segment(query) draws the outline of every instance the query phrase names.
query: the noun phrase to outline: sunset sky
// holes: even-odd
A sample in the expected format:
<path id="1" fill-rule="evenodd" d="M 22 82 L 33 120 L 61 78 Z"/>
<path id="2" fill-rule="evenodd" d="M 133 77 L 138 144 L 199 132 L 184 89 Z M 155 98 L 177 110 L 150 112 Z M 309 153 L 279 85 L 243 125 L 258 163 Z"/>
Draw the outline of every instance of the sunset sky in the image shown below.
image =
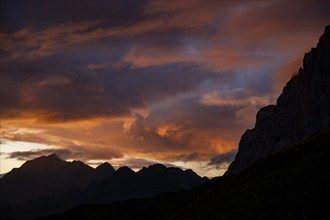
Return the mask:
<path id="1" fill-rule="evenodd" d="M 330 23 L 330 1 L 91 1 L 85 1 L 1 1 L 1 27 L 0 31 L 1 71 L 0 103 L 1 117 L 1 173 L 7 172 L 28 160 L 55 152 L 62 158 L 68 160 L 80 160 L 94 166 L 106 160 L 116 167 L 126 165 L 136 169 L 155 163 L 192 169 L 202 176 L 221 176 L 235 156 L 240 137 L 245 130 L 254 126 L 256 112 L 260 107 L 275 103 L 285 83 L 301 66 L 303 55 L 315 46 L 326 25 Z"/>

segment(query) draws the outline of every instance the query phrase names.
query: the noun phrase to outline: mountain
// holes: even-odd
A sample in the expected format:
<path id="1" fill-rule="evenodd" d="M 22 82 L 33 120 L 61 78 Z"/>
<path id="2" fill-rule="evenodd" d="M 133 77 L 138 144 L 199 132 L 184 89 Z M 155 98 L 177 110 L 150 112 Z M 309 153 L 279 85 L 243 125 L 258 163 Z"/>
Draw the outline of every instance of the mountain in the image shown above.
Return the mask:
<path id="1" fill-rule="evenodd" d="M 10 216 L 26 219 L 32 218 L 59 211 L 63 211 L 76 205 L 74 198 L 84 190 L 92 181 L 100 180 L 114 172 L 113 167 L 107 165 L 103 165 L 95 169 L 79 161 L 66 162 L 60 159 L 56 154 L 47 156 L 43 156 L 33 160 L 28 161 L 19 168 L 15 168 L 10 172 L 0 179 L 0 212 Z"/>
<path id="2" fill-rule="evenodd" d="M 257 114 L 257 120 L 254 128 L 245 132 L 240 141 L 239 150 L 234 162 L 230 166 L 226 175 L 212 179 L 195 188 L 178 192 L 167 193 L 148 199 L 134 199 L 123 201 L 117 201 L 110 204 L 86 204 L 78 206 L 66 213 L 49 216 L 43 220 L 74 219 L 122 219 L 150 219 L 167 220 L 186 219 L 190 220 L 211 219 L 328 219 L 330 202 L 330 147 L 330 79 L 330 26 L 327 26 L 317 46 L 305 55 L 303 68 L 287 84 L 277 101 L 277 105 L 268 106 L 260 110 Z"/>
<path id="3" fill-rule="evenodd" d="M 53 154 L 48 156 L 43 156 L 25 163 L 18 169 L 14 169 L 5 176 L 0 181 L 1 196 L 0 205 L 15 205 L 19 203 L 27 202 L 34 198 L 48 193 L 56 188 L 71 184 L 77 185 L 79 187 L 85 187 L 90 183 L 92 174 L 94 169 L 86 165 L 79 161 L 67 162 L 60 159 L 56 154 Z"/>
<path id="4" fill-rule="evenodd" d="M 43 156 L 25 163 L 19 168 L 13 170 L 0 179 L 0 219 L 34 219 L 34 218 L 68 210 L 80 204 L 89 202 L 98 203 L 109 203 L 113 201 L 134 198 L 142 198 L 154 196 L 164 192 L 188 189 L 198 185 L 206 181 L 191 170 L 184 171 L 178 168 L 168 168 L 160 164 L 152 165 L 143 169 L 136 173 L 128 167 L 122 167 L 115 171 L 113 167 L 108 163 L 104 163 L 100 165 L 95 169 L 79 161 L 67 162 L 60 159 L 56 154 L 47 156 Z"/>
<path id="5" fill-rule="evenodd" d="M 97 180 L 98 181 L 99 181 L 110 175 L 115 172 L 115 170 L 112 166 L 112 165 L 106 162 L 101 164 L 94 170 L 93 177 L 93 179 Z"/>
<path id="6" fill-rule="evenodd" d="M 328 164 L 330 160 L 330 130 L 327 130 L 288 147 L 287 149 L 263 159 L 256 161 L 253 165 L 237 174 L 223 176 L 214 178 L 195 188 L 178 192 L 165 193 L 153 198 L 145 199 L 134 199 L 123 201 L 117 201 L 110 204 L 86 204 L 78 206 L 71 210 L 62 214 L 56 214 L 39 220 L 67 220 L 76 219 L 85 220 L 89 219 L 98 220 L 108 219 L 119 220 L 197 220 L 204 219 L 208 220 L 219 219 L 223 220 L 236 219 L 275 219 L 327 219 L 330 202 L 330 168 Z"/>
<path id="7" fill-rule="evenodd" d="M 205 179 L 203 179 L 191 170 L 186 170 L 184 171 L 179 168 L 168 168 L 160 164 L 155 164 L 146 168 L 145 167 L 136 173 L 128 167 L 120 167 L 115 173 L 96 184 L 88 188 L 84 200 L 80 203 L 108 203 L 119 200 L 124 200 L 134 198 L 142 198 L 155 196 L 163 192 L 177 191 L 191 188 L 205 182 Z"/>
<path id="8" fill-rule="evenodd" d="M 277 105 L 270 105 L 261 109 L 257 114 L 255 128 L 246 130 L 241 139 L 239 145 L 239 150 L 234 161 L 228 169 L 227 174 L 231 174 L 239 172 L 257 160 L 265 157 L 271 153 L 277 152 L 282 150 L 286 147 L 311 135 L 330 127 L 330 32 L 330 26 L 326 26 L 324 34 L 321 37 L 317 46 L 304 56 L 303 67 L 299 69 L 298 73 L 289 80 L 277 101 Z"/>

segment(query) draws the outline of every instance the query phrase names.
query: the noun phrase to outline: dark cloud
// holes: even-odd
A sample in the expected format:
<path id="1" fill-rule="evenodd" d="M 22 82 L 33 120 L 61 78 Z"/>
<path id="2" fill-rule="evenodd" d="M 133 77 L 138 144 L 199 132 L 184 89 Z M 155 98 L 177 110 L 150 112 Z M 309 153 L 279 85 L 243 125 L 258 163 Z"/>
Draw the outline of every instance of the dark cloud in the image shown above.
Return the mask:
<path id="1" fill-rule="evenodd" d="M 197 152 L 192 152 L 194 153 L 186 154 L 182 154 L 175 156 L 170 157 L 169 159 L 171 160 L 175 159 L 173 160 L 185 162 L 194 161 L 198 161 L 204 158 L 203 157 L 202 155 L 201 155 Z"/>
<path id="2" fill-rule="evenodd" d="M 14 31 L 27 26 L 33 26 L 37 28 L 43 28 L 50 25 L 63 23 L 69 21 L 94 20 L 105 20 L 109 26 L 113 26 L 126 25 L 140 19 L 140 15 L 147 2 L 142 0 L 136 1 L 123 0 L 121 1 L 45 1 L 12 1 L 9 0 L 5 1 L 1 1 L 1 26 L 7 30 Z"/>
<path id="3" fill-rule="evenodd" d="M 293 1 L 183 1 L 46 1 L 1 1 L 0 56 L 1 60 L 0 93 L 1 132 L 6 140 L 40 143 L 74 152 L 83 152 L 82 160 L 92 160 L 131 157 L 144 157 L 151 161 L 180 161 L 188 163 L 208 160 L 211 155 L 220 154 L 211 160 L 209 166 L 223 166 L 230 161 L 230 156 L 244 130 L 253 125 L 257 109 L 274 101 L 282 87 L 273 82 L 289 76 L 298 64 L 297 60 L 317 41 L 325 25 L 329 23 L 329 1 L 302 1 L 298 3 Z M 132 161 L 133 164 L 145 164 L 149 161 Z"/>
<path id="4" fill-rule="evenodd" d="M 4 103 L 1 105 L 2 117 L 18 117 L 27 115 L 31 115 L 39 120 L 56 122 L 85 119 L 104 116 L 113 117 L 118 117 L 132 114 L 133 108 L 145 108 L 155 102 L 172 98 L 181 93 L 186 93 L 198 89 L 205 81 L 224 82 L 231 78 L 231 74 L 217 74 L 209 72 L 198 71 L 199 66 L 188 64 L 182 64 L 159 67 L 151 67 L 140 69 L 132 69 L 128 67 L 117 70 L 110 68 L 92 71 L 85 68 L 81 65 L 67 59 L 62 60 L 57 57 L 49 57 L 27 62 L 12 62 L 3 66 L 1 79 L 1 99 Z M 197 69 L 191 70 L 192 66 Z"/>
<path id="5" fill-rule="evenodd" d="M 21 161 L 31 160 L 36 158 L 42 156 L 53 154 L 55 153 L 56 154 L 62 159 L 80 159 L 84 158 L 84 153 L 82 152 L 74 152 L 68 149 L 35 149 L 37 150 L 25 151 L 19 151 L 8 153 L 7 154 L 7 158 L 12 159 L 23 160 Z"/>
<path id="6" fill-rule="evenodd" d="M 213 157 L 212 157 L 210 161 L 207 165 L 209 167 L 215 167 L 217 169 L 227 169 L 228 165 L 233 161 L 236 155 L 237 151 L 236 149 L 235 149 L 228 152 L 221 154 L 216 155 Z"/>
<path id="7" fill-rule="evenodd" d="M 148 160 L 140 158 L 126 158 L 119 161 L 116 161 L 115 167 L 118 168 L 123 166 L 127 166 L 131 168 L 132 169 L 140 169 L 144 167 L 147 167 L 151 165 L 159 163 L 159 161 Z M 161 163 L 167 167 L 179 167 L 173 164 L 164 162 L 165 163 Z"/>

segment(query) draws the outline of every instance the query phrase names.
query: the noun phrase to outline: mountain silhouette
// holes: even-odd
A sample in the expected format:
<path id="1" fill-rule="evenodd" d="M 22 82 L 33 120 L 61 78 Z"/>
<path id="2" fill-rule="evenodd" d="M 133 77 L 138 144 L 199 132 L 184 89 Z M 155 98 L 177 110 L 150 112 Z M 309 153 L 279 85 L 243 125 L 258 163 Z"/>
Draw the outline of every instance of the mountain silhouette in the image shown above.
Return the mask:
<path id="1" fill-rule="evenodd" d="M 28 161 L 19 168 L 15 168 L 0 180 L 0 190 L 1 194 L 0 201 L 0 213 L 6 213 L 15 216 L 19 216 L 26 219 L 45 214 L 52 210 L 61 211 L 67 207 L 72 207 L 70 200 L 83 191 L 83 189 L 89 185 L 94 178 L 97 180 L 107 175 L 111 175 L 113 171 L 102 168 L 96 170 L 80 161 L 67 162 L 62 160 L 55 154 L 47 156 L 43 156 L 33 160 Z M 58 204 L 63 203 L 62 206 Z"/>
<path id="2" fill-rule="evenodd" d="M 115 171 L 113 167 L 108 163 L 103 163 L 94 169 L 80 161 L 67 162 L 60 159 L 56 154 L 47 156 L 43 156 L 25 163 L 19 168 L 16 168 L 0 179 L 0 219 L 33 219 L 37 217 L 48 215 L 53 213 L 62 212 L 83 203 L 109 203 L 113 201 L 134 198 L 142 198 L 154 196 L 164 192 L 189 189 L 206 181 L 191 170 L 184 171 L 178 168 L 168 168 L 159 164 L 150 166 L 136 173 L 128 167 L 122 167 Z"/>
<path id="3" fill-rule="evenodd" d="M 106 162 L 101 164 L 94 170 L 93 176 L 93 180 L 94 179 L 98 181 L 102 180 L 103 179 L 111 174 L 115 172 L 115 170 L 112 166 L 112 165 Z"/>
<path id="4" fill-rule="evenodd" d="M 78 187 L 86 187 L 90 182 L 94 169 L 79 161 L 67 162 L 60 159 L 56 154 L 54 154 L 47 156 L 43 156 L 25 163 L 19 168 L 15 168 L 0 180 L 1 197 L 0 204 L 14 205 L 18 203 L 26 202 L 30 200 L 54 190 L 55 188 L 62 187 L 68 184 L 72 184 Z M 1 198 L 7 198 L 5 200 Z"/>
<path id="5" fill-rule="evenodd" d="M 205 179 L 203 179 L 191 170 L 184 171 L 179 168 L 168 168 L 160 164 L 156 164 L 145 167 L 136 173 L 128 167 L 121 167 L 112 175 L 108 177 L 96 184 L 88 188 L 84 200 L 80 203 L 108 203 L 119 200 L 124 200 L 132 198 L 142 198 L 155 196 L 163 192 L 179 191 L 180 190 L 189 189 L 195 186 L 199 185 L 205 181 Z"/>
<path id="6" fill-rule="evenodd" d="M 330 46 L 330 26 L 327 26 L 317 46 L 305 55 L 303 68 L 287 84 L 277 102 L 277 106 L 267 106 L 258 112 L 255 128 L 244 133 L 241 139 L 238 153 L 226 175 L 212 179 L 193 189 L 163 194 L 149 199 L 135 199 L 123 201 L 117 201 L 110 204 L 84 204 L 62 214 L 55 214 L 42 219 L 47 220 L 90 219 L 105 219 L 182 220 L 219 219 L 223 220 L 232 219 L 329 219 L 328 208 L 330 204 L 330 165 L 330 126 L 329 122 L 330 114 Z M 161 170 L 160 166 L 156 168 Z"/>
<path id="7" fill-rule="evenodd" d="M 303 68 L 300 68 L 297 74 L 288 81 L 282 93 L 278 99 L 276 105 L 270 105 L 261 109 L 257 114 L 255 127 L 246 131 L 240 140 L 238 153 L 234 161 L 228 169 L 227 174 L 237 173 L 251 164 L 258 159 L 266 157 L 268 154 L 277 152 L 282 150 L 288 146 L 309 136 L 330 127 L 330 32 L 330 26 L 327 26 L 316 47 L 306 54 L 303 61 Z"/>

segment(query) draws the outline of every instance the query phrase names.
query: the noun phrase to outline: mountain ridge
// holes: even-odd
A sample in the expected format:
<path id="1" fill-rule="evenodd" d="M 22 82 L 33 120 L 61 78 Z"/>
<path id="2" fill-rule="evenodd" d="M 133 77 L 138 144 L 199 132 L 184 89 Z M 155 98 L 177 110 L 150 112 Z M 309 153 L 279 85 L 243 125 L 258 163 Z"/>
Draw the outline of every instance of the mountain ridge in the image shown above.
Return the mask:
<path id="1" fill-rule="evenodd" d="M 142 169 L 138 172 L 135 172 L 127 166 L 123 166 L 116 170 L 108 163 L 101 164 L 94 169 L 80 161 L 75 161 L 69 162 L 61 160 L 55 153 L 47 156 L 43 156 L 26 162 L 20 168 L 16 168 L 0 179 L 0 215 L 1 219 L 30 219 L 68 210 L 80 204 L 88 202 L 98 203 L 111 202 L 118 200 L 137 198 L 151 197 L 167 191 L 175 191 L 191 188 L 207 181 L 192 171 L 187 172 L 177 168 L 168 168 L 163 165 L 157 164 Z"/>

